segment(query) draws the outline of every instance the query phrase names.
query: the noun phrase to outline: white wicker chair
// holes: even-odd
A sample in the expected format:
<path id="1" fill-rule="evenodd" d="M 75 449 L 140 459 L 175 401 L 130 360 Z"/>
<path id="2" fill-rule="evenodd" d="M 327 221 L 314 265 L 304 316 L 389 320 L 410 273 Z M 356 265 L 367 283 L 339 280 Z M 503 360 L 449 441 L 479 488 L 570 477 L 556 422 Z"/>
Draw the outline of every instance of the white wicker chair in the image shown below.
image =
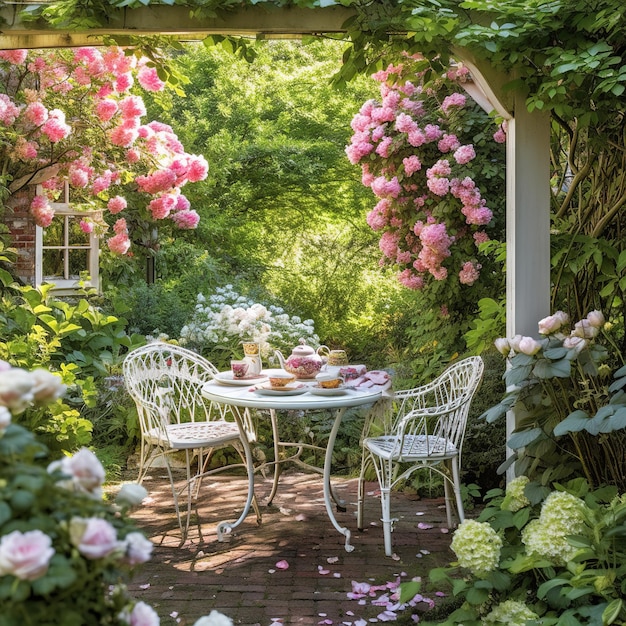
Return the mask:
<path id="1" fill-rule="evenodd" d="M 363 529 L 364 482 L 367 468 L 373 464 L 380 485 L 385 552 L 388 557 L 392 555 L 391 534 L 390 493 L 395 486 L 418 470 L 428 468 L 438 473 L 444 478 L 445 497 L 448 526 L 452 526 L 450 486 L 454 490 L 458 519 L 463 522 L 464 516 L 460 487 L 460 473 L 461 453 L 469 408 L 473 397 L 481 383 L 484 366 L 481 357 L 470 357 L 452 365 L 431 383 L 412 389 L 399 391 L 394 394 L 394 411 L 388 423 L 377 426 L 383 431 L 375 436 L 366 436 L 363 440 L 363 455 L 358 489 L 357 520 L 359 529 Z"/>
<path id="2" fill-rule="evenodd" d="M 243 520 L 253 505 L 259 523 L 261 518 L 254 494 L 254 469 L 250 445 L 256 438 L 249 411 L 232 411 L 228 417 L 226 407 L 206 403 L 201 394 L 201 386 L 213 378 L 218 371 L 209 361 L 192 351 L 162 342 L 153 342 L 128 353 L 123 363 L 124 380 L 127 391 L 136 403 L 141 433 L 141 444 L 138 482 L 142 482 L 155 458 L 164 458 L 172 489 L 176 514 L 182 535 L 181 544 L 186 540 L 190 524 L 193 502 L 197 498 L 203 476 L 235 467 L 231 464 L 206 471 L 213 451 L 230 445 L 237 451 L 247 472 L 249 483 L 247 500 L 241 516 L 234 522 L 220 522 L 217 527 L 218 540 L 222 540 L 224 531 L 237 527 Z M 172 472 L 170 458 L 172 453 L 185 452 L 186 479 L 182 488 L 178 488 Z M 186 492 L 186 514 L 182 515 L 178 498 Z M 202 540 L 200 520 L 198 515 L 198 529 Z"/>

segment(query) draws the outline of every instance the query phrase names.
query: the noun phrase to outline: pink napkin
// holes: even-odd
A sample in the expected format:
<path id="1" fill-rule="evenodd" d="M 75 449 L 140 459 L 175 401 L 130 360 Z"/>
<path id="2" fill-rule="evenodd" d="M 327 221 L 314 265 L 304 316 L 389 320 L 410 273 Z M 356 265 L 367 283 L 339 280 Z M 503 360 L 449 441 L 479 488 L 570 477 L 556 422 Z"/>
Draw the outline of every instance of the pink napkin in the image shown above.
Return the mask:
<path id="1" fill-rule="evenodd" d="M 387 372 L 380 370 L 371 370 L 373 371 L 366 372 L 354 379 L 348 380 L 345 381 L 345 386 L 359 390 L 385 391 L 391 388 L 391 378 Z"/>

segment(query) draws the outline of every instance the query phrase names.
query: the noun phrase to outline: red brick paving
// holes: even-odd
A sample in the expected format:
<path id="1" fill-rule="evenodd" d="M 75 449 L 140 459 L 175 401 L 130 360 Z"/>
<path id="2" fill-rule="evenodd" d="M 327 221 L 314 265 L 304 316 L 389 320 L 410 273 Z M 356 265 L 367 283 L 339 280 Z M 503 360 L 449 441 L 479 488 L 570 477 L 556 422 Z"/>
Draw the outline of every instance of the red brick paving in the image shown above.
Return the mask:
<path id="1" fill-rule="evenodd" d="M 224 542 L 217 542 L 215 527 L 218 521 L 237 518 L 244 500 L 246 480 L 236 476 L 212 477 L 203 482 L 199 504 L 204 542 L 200 541 L 196 526 L 192 528 L 187 542 L 179 548 L 180 535 L 174 514 L 170 488 L 164 470 L 155 470 L 153 476 L 144 482 L 151 499 L 134 514 L 134 519 L 155 544 L 152 560 L 143 566 L 129 586 L 132 595 L 151 604 L 160 615 L 162 625 L 192 625 L 195 620 L 215 609 L 229 616 L 234 623 L 249 626 L 335 624 L 352 625 L 360 619 L 375 623 L 383 608 L 347 598 L 353 581 L 377 584 L 419 576 L 426 578 L 430 567 L 447 563 L 453 556 L 449 550 L 450 534 L 446 533 L 445 511 L 440 500 L 421 500 L 398 493 L 393 496 L 392 513 L 399 518 L 393 536 L 396 558 L 384 556 L 379 499 L 369 495 L 365 511 L 367 528 L 361 533 L 356 528 L 356 479 L 334 478 L 333 483 L 340 497 L 346 501 L 347 511 L 337 513 L 338 523 L 352 530 L 353 551 L 349 553 L 344 550 L 344 538 L 331 526 L 323 502 L 321 478 L 318 474 L 284 473 L 272 507 L 265 506 L 264 499 L 270 494 L 270 478 L 257 477 L 256 491 L 263 517 L 262 525 L 258 526 L 253 512 Z M 276 569 L 276 562 L 286 560 L 290 566 L 287 570 Z M 373 494 L 378 486 L 371 483 L 366 491 Z"/>

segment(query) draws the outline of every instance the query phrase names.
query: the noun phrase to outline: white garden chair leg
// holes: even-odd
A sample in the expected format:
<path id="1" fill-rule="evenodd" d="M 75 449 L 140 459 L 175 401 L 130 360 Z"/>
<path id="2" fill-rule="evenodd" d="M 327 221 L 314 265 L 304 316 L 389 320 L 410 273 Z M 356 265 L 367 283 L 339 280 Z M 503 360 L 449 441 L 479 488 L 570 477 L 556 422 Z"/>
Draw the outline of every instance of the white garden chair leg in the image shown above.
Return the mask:
<path id="1" fill-rule="evenodd" d="M 456 499 L 457 512 L 459 523 L 462 523 L 464 520 L 464 513 L 462 497 L 460 485 L 461 485 L 460 480 L 458 461 L 455 457 L 451 461 L 451 468 Z"/>
<path id="2" fill-rule="evenodd" d="M 392 523 L 390 511 L 390 488 L 381 488 L 381 497 L 382 517 L 381 519 L 383 527 L 384 544 L 385 548 L 385 553 L 388 557 L 393 555 L 391 535 L 392 529 Z"/>

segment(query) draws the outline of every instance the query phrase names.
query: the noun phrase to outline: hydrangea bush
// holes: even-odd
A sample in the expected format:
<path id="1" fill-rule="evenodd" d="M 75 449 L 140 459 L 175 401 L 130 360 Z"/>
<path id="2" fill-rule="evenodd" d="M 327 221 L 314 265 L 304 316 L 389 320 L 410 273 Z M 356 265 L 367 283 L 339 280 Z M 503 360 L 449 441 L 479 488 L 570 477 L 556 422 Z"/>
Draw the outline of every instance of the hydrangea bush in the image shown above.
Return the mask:
<path id="1" fill-rule="evenodd" d="M 618 495 L 614 487 L 591 491 L 583 478 L 546 490 L 522 476 L 512 481 L 505 492 L 494 490 L 488 494 L 488 504 L 477 520 L 465 520 L 455 532 L 451 546 L 458 559 L 448 567 L 431 570 L 430 580 L 438 585 L 447 581 L 461 606 L 452 610 L 443 624 L 473 626 L 481 624 L 541 624 L 545 626 L 556 624 L 622 624 L 626 619 L 626 603 L 624 596 L 626 579 L 626 495 Z"/>
<path id="2" fill-rule="evenodd" d="M 181 330 L 180 344 L 191 346 L 208 355 L 216 365 L 226 365 L 232 356 L 243 356 L 242 341 L 259 342 L 261 349 L 261 355 L 266 358 L 272 355 L 274 349 L 287 350 L 287 354 L 302 340 L 313 346 L 319 346 L 319 338 L 315 332 L 313 320 L 303 320 L 296 316 L 291 316 L 278 306 L 260 304 L 236 292 L 231 284 L 217 290 L 207 298 L 202 294 L 198 295 L 195 310 L 191 320 Z"/>
<path id="3" fill-rule="evenodd" d="M 125 584 L 134 567 L 146 562 L 151 556 L 153 545 L 134 525 L 128 516 L 131 507 L 140 504 L 146 494 L 145 489 L 137 484 L 124 485 L 119 491 L 115 503 L 104 502 L 102 495 L 104 469 L 93 452 L 85 448 L 72 455 L 50 461 L 48 450 L 26 429 L 12 422 L 13 415 L 53 400 L 63 394 L 65 389 L 56 376 L 44 370 L 28 372 L 0 361 L 0 607 L 0 626 L 91 626 L 95 624 L 118 626 L 158 626 L 160 619 L 152 607 L 129 596 Z M 233 621 L 219 613 L 213 612 L 196 623 L 201 626 L 229 626 Z"/>
<path id="4" fill-rule="evenodd" d="M 467 69 L 461 66 L 451 69 L 446 75 L 427 82 L 429 66 L 422 57 L 406 57 L 400 64 L 375 73 L 372 77 L 380 82 L 381 101 L 368 100 L 352 121 L 353 136 L 345 151 L 351 163 L 362 166 L 362 183 L 370 188 L 379 201 L 366 217 L 370 227 L 381 234 L 379 246 L 383 254 L 380 264 L 390 264 L 398 268 L 398 280 L 409 289 L 421 289 L 439 280 L 470 286 L 478 280 L 481 268 L 479 245 L 491 239 L 486 229 L 494 225 L 493 212 L 481 192 L 481 186 L 487 186 L 491 196 L 497 203 L 502 200 L 501 173 L 495 164 L 503 155 L 504 134 L 500 130 L 493 141 L 485 130 L 493 123 L 462 91 L 461 83 L 471 80 Z"/>

